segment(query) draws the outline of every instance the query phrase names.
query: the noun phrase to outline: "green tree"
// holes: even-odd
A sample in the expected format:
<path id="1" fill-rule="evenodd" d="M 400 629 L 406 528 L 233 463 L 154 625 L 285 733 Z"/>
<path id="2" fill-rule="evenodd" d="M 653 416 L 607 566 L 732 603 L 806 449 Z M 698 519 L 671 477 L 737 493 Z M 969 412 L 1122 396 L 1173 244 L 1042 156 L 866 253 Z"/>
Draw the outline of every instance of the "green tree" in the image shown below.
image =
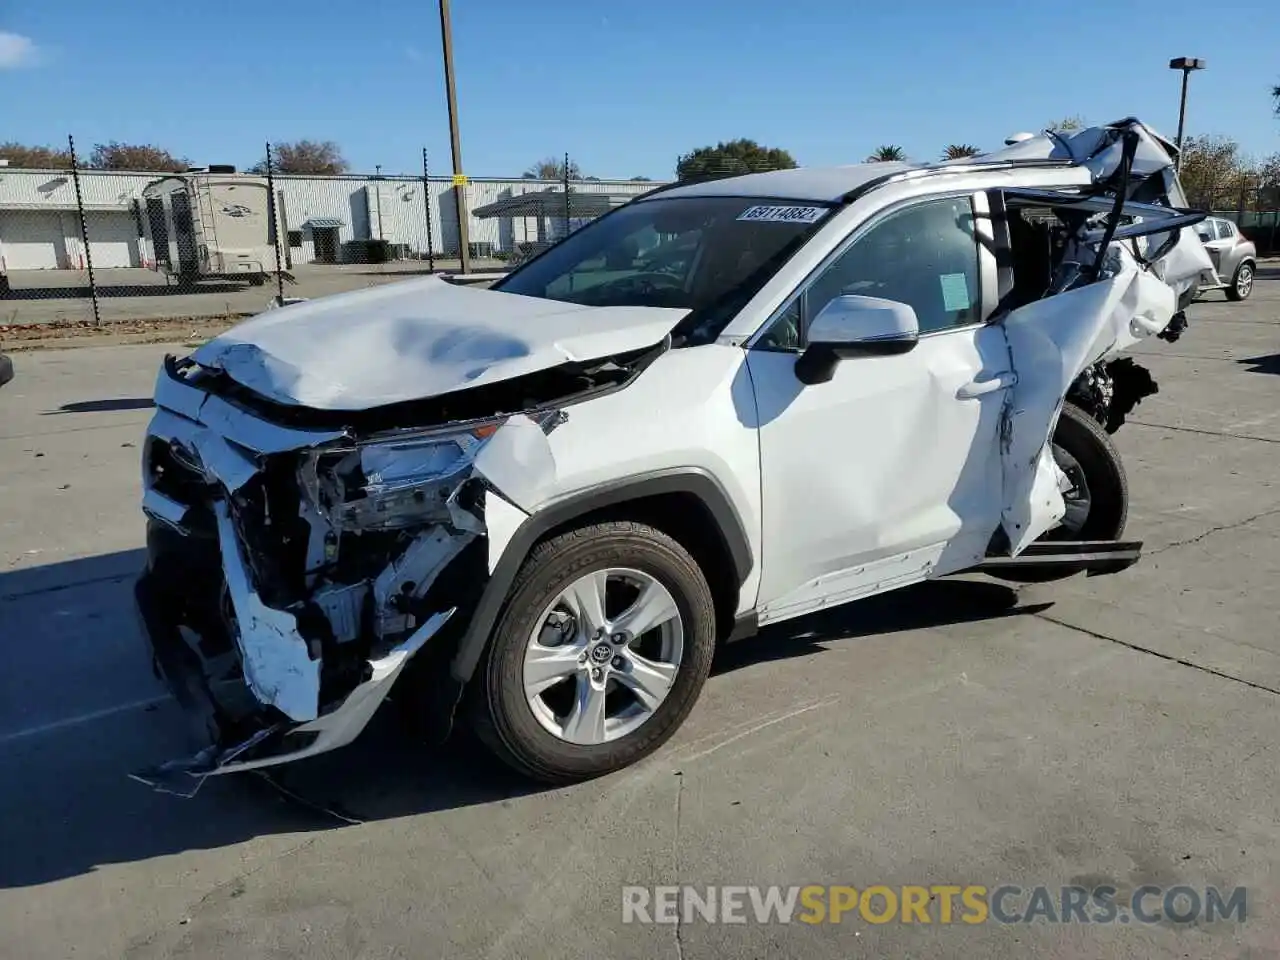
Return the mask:
<path id="1" fill-rule="evenodd" d="M 651 182 L 651 178 L 642 175 L 640 176 L 635 176 L 631 178 L 631 182 Z"/>
<path id="2" fill-rule="evenodd" d="M 981 155 L 982 151 L 979 147 L 969 144 L 950 144 L 944 150 L 942 154 L 942 160 L 952 160 Z"/>
<path id="3" fill-rule="evenodd" d="M 677 158 L 676 169 L 677 179 L 682 181 L 699 180 L 776 170 L 797 168 L 797 163 L 788 151 L 780 148 L 763 146 L 753 140 L 742 138 L 699 148 Z"/>
<path id="4" fill-rule="evenodd" d="M 1274 102 L 1275 115 L 1280 116 L 1280 85 L 1272 86 L 1271 95 Z"/>
<path id="5" fill-rule="evenodd" d="M 889 162 L 902 161 L 906 159 L 906 155 L 904 150 L 901 146 L 895 145 L 883 145 L 878 147 L 867 157 L 865 162 Z"/>
<path id="6" fill-rule="evenodd" d="M 68 151 L 46 146 L 27 146 L 13 141 L 0 144 L 0 159 L 8 159 L 10 167 L 32 169 L 65 169 L 71 167 L 71 158 Z"/>
<path id="7" fill-rule="evenodd" d="M 315 141 L 305 139 L 290 143 L 272 144 L 273 172 L 282 174 L 323 175 L 341 174 L 348 170 L 349 166 L 335 141 Z M 250 169 L 251 173 L 264 174 L 267 168 L 265 157 Z"/>
<path id="8" fill-rule="evenodd" d="M 1059 133 L 1073 133 L 1081 130 L 1086 127 L 1086 121 L 1079 115 L 1071 115 L 1049 123 L 1044 129 Z"/>
<path id="9" fill-rule="evenodd" d="M 111 170 L 156 172 L 179 172 L 190 168 L 190 163 L 184 158 L 178 158 L 161 148 L 151 145 L 131 145 L 113 141 L 107 144 L 99 144 L 95 146 L 89 161 L 89 167 L 96 169 Z"/>
<path id="10" fill-rule="evenodd" d="M 522 175 L 524 179 L 545 180 L 565 180 L 565 160 L 552 157 L 548 157 L 530 166 Z M 570 161 L 568 168 L 568 180 L 583 180 L 582 172 L 576 162 Z"/>

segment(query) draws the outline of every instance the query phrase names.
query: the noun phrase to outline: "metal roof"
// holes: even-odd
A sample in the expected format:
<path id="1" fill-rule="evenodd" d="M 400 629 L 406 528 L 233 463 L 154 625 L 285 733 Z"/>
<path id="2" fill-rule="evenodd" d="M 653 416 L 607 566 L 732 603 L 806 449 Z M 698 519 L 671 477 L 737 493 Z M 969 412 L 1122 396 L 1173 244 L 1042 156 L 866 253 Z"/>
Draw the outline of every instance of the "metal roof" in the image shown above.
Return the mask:
<path id="1" fill-rule="evenodd" d="M 344 221 L 338 218 L 328 217 L 313 217 L 305 221 L 301 226 L 315 228 L 340 228 L 344 225 Z"/>
<path id="2" fill-rule="evenodd" d="M 567 195 L 563 190 L 547 189 L 507 197 L 474 209 L 471 214 L 482 219 L 501 217 L 550 217 L 595 218 L 635 198 L 634 194 L 619 194 L 584 192 L 571 189 Z"/>

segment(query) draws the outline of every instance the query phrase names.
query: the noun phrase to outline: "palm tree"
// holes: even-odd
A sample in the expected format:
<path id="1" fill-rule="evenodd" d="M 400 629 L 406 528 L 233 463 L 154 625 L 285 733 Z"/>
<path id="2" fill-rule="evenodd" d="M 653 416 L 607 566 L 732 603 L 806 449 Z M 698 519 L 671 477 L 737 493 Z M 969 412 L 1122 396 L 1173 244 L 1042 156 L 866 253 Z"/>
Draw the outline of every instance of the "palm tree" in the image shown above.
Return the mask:
<path id="1" fill-rule="evenodd" d="M 944 150 L 942 156 L 942 160 L 952 160 L 981 155 L 982 152 L 980 148 L 970 144 L 950 144 Z"/>
<path id="2" fill-rule="evenodd" d="M 868 156 L 866 162 L 884 162 L 903 161 L 906 157 L 904 149 L 896 145 L 883 145 L 875 149 L 872 154 Z"/>

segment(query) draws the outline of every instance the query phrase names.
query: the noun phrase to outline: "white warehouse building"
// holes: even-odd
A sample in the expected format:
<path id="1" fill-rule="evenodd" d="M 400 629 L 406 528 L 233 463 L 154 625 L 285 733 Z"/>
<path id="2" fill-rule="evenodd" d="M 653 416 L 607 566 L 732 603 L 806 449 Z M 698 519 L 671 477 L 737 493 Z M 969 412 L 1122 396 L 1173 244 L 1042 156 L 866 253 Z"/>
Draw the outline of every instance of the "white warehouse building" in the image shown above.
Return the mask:
<path id="1" fill-rule="evenodd" d="M 0 271 L 86 269 L 87 261 L 83 235 L 87 234 L 94 269 L 155 266 L 156 257 L 146 240 L 144 189 L 164 174 L 84 170 L 78 175 L 82 204 L 77 203 L 75 180 L 67 170 L 29 170 L 6 167 L 0 160 Z M 458 255 L 459 245 L 455 190 L 450 179 L 361 176 L 279 176 L 274 180 L 287 242 L 280 248 L 287 265 L 352 262 L 365 258 L 363 241 L 386 240 L 394 257 L 405 259 Z M 487 178 L 471 180 L 465 187 L 469 239 L 476 257 L 511 256 L 531 244 L 555 239 L 564 233 L 567 217 L 571 229 L 580 222 L 580 208 L 561 210 L 563 194 L 560 182 Z M 573 181 L 571 194 L 594 194 L 591 215 L 659 186 L 655 181 Z M 549 191 L 560 195 L 536 198 L 538 202 L 504 206 L 516 215 L 497 213 L 479 217 L 474 214 L 501 201 Z"/>

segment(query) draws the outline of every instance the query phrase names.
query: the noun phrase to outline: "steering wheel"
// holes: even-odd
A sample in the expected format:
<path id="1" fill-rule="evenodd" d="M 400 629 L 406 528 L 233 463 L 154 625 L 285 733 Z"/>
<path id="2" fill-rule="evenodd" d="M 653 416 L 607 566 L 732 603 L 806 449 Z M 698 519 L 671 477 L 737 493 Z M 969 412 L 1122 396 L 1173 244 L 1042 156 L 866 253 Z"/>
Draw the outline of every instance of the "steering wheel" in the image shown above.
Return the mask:
<path id="1" fill-rule="evenodd" d="M 621 286 L 635 286 L 640 293 L 657 293 L 663 290 L 683 289 L 683 282 L 678 278 L 666 273 L 655 271 L 648 271 L 638 273 L 628 277 L 621 278 L 613 282 Z"/>

